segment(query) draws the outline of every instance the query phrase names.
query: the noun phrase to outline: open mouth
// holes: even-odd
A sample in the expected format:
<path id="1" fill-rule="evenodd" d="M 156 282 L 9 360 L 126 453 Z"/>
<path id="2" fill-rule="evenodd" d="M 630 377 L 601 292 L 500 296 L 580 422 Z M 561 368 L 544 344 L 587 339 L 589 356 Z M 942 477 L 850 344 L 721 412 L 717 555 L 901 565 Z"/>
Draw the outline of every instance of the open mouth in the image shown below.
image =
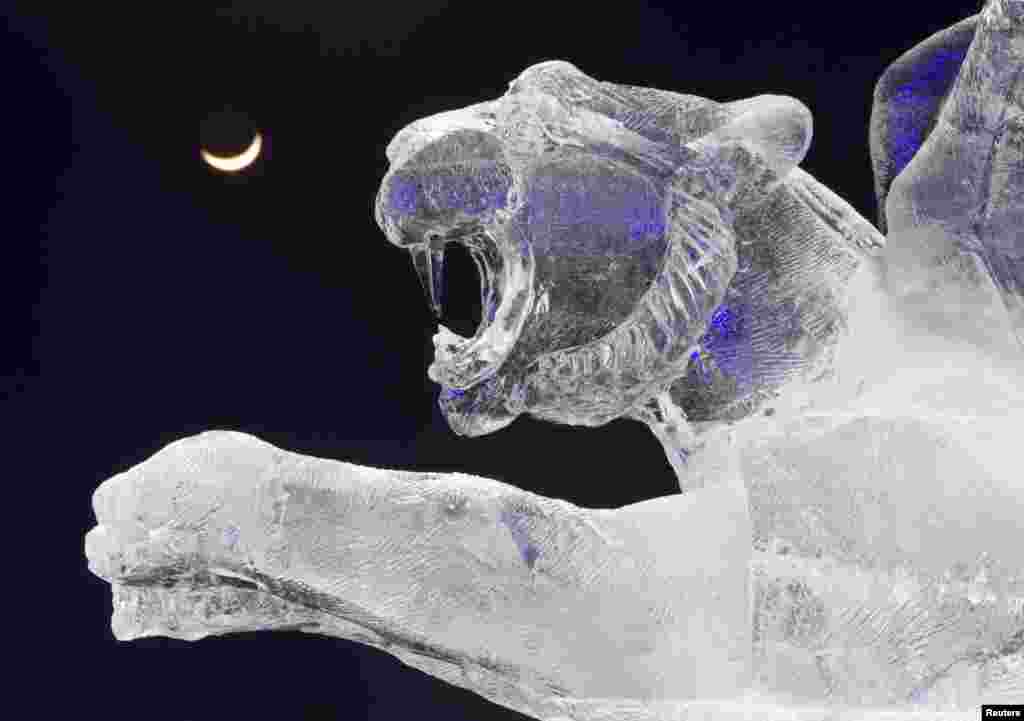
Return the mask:
<path id="1" fill-rule="evenodd" d="M 317 614 L 312 610 L 278 597 L 256 583 L 232 572 L 218 570 L 177 576 L 109 579 L 112 587 L 114 612 L 112 618 L 112 629 L 116 638 L 124 640 L 154 636 L 163 636 L 193 640 L 212 635 L 262 629 L 306 630 L 317 627 Z"/>
<path id="2" fill-rule="evenodd" d="M 437 317 L 442 317 L 445 279 L 445 248 L 450 243 L 458 243 L 466 249 L 477 267 L 480 282 L 481 320 L 472 337 L 465 337 L 442 324 L 433 339 L 435 347 L 435 360 L 428 369 L 428 375 L 433 381 L 451 389 L 465 390 L 494 375 L 505 361 L 517 339 L 532 304 L 533 257 L 526 244 L 515 247 L 505 239 L 497 240 L 492 233 L 478 226 L 444 233 L 428 232 L 426 242 L 409 249 L 429 304 Z"/>
<path id="3" fill-rule="evenodd" d="M 466 244 L 457 242 L 446 244 L 444 261 L 445 275 L 445 282 L 442 316 L 438 319 L 443 327 L 460 338 L 466 340 L 473 338 L 479 330 L 483 320 L 483 307 L 488 304 L 488 296 L 493 292 L 481 260 L 475 259 Z M 498 304 L 493 304 L 488 315 L 492 316 Z"/>

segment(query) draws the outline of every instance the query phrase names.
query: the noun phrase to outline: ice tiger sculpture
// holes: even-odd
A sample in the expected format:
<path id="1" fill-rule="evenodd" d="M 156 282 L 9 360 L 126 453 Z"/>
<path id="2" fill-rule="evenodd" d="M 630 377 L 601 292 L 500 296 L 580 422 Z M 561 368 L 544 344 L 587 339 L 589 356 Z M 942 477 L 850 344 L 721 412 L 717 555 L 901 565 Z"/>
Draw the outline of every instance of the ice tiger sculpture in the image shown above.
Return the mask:
<path id="1" fill-rule="evenodd" d="M 466 243 L 482 271 L 483 323 L 471 340 L 441 328 L 430 376 L 442 386 L 440 405 L 454 431 L 468 436 L 498 431 L 523 413 L 557 422 L 594 426 L 625 415 L 646 422 L 661 440 L 684 492 L 612 510 L 587 509 L 475 476 L 367 468 L 292 454 L 246 434 L 214 431 L 179 441 L 101 485 L 93 497 L 98 524 L 85 538 L 90 568 L 114 586 L 114 633 L 121 640 L 156 634 L 192 639 L 239 630 L 289 628 L 348 638 L 386 650 L 416 668 L 540 719 L 971 718 L 981 702 L 1024 702 L 1024 489 L 1015 455 L 1024 397 L 1015 308 L 1022 179 L 1019 150 L 1022 2 L 990 0 L 980 15 L 926 41 L 892 65 L 877 87 L 870 146 L 889 235 L 886 241 L 848 205 L 797 167 L 811 139 L 810 112 L 795 99 L 768 95 L 728 103 L 593 80 L 567 62 L 542 63 L 521 73 L 501 99 L 415 122 L 393 139 L 375 214 L 389 241 L 409 251 L 431 304 L 441 313 L 445 243 Z M 628 463 L 597 481 L 629 482 Z M 906 104 L 923 82 L 930 89 L 911 111 Z"/>

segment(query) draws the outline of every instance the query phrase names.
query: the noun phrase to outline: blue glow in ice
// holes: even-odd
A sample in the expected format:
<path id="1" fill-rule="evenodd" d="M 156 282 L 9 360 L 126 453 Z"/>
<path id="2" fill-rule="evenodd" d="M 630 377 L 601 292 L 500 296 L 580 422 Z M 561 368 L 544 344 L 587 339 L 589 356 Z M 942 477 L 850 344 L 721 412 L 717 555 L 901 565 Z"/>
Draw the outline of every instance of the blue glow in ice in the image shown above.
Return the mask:
<path id="1" fill-rule="evenodd" d="M 500 518 L 502 522 L 509 530 L 523 560 L 531 571 L 540 551 L 529 541 L 527 527 L 527 519 L 521 514 L 506 510 L 501 512 Z"/>
<path id="2" fill-rule="evenodd" d="M 954 81 L 966 55 L 967 47 L 939 48 L 922 66 L 916 67 L 913 78 L 896 89 L 889 101 L 888 130 L 888 142 L 889 154 L 894 164 L 893 176 L 899 173 L 910 161 L 926 139 L 926 131 L 942 100 Z"/>
<path id="3" fill-rule="evenodd" d="M 391 185 L 388 201 L 391 208 L 402 214 L 412 214 L 416 212 L 419 206 L 419 200 L 421 189 L 418 182 L 409 179 L 395 178 Z"/>

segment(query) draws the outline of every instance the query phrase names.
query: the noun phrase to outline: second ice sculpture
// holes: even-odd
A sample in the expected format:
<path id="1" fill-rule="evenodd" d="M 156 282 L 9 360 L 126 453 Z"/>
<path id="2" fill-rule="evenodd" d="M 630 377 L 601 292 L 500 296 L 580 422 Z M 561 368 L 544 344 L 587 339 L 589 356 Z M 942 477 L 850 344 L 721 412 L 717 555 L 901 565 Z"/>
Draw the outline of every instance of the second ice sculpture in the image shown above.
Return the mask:
<path id="1" fill-rule="evenodd" d="M 191 639 L 239 630 L 287 628 L 343 637 L 384 649 L 416 668 L 542 720 L 976 718 L 979 703 L 1024 703 L 1024 491 L 1016 455 L 1024 398 L 1018 319 L 1024 197 L 1021 144 L 1024 1 L 990 0 L 982 14 L 932 37 L 894 63 L 879 83 L 872 116 L 871 151 L 888 239 L 798 166 L 810 140 L 810 113 L 791 97 L 762 96 L 729 103 L 596 81 L 565 61 L 541 63 L 522 72 L 501 99 L 413 122 L 393 139 L 375 214 L 389 241 L 410 251 L 431 306 L 441 312 L 445 243 L 464 242 L 481 268 L 484 320 L 472 340 L 441 327 L 429 376 L 442 385 L 441 407 L 454 431 L 471 436 L 498 431 L 523 413 L 562 423 L 596 426 L 623 415 L 646 422 L 662 442 L 684 492 L 614 510 L 586 509 L 474 476 L 374 469 L 296 455 L 241 433 L 212 432 L 179 441 L 100 486 L 93 498 L 98 525 L 85 537 L 90 569 L 113 585 L 116 638 L 162 635 Z"/>
<path id="2" fill-rule="evenodd" d="M 919 317 L 937 334 L 958 333 L 992 349 L 1016 339 L 1016 355 L 1024 348 L 1024 47 L 1021 30 L 1024 5 L 1019 0 L 989 2 L 985 11 L 929 38 L 892 64 L 877 84 L 871 122 L 871 148 L 882 227 L 890 234 L 889 291 L 916 305 Z"/>

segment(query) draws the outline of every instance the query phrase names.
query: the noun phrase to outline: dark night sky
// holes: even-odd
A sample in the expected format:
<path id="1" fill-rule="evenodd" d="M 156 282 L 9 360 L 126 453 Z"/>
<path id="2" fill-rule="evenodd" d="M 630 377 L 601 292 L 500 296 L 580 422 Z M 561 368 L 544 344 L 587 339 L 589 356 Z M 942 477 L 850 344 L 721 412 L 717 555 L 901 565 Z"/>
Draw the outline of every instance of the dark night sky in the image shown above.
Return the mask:
<path id="1" fill-rule="evenodd" d="M 15 332 L 0 374 L 14 454 L 26 453 L 30 475 L 15 479 L 48 505 L 47 555 L 59 559 L 59 594 L 40 594 L 38 613 L 60 614 L 61 654 L 46 662 L 54 684 L 38 700 L 114 718 L 197 720 L 246 717 L 381 719 L 434 716 L 456 721 L 523 717 L 403 666 L 390 656 L 343 641 L 296 634 L 244 634 L 192 644 L 160 638 L 118 644 L 110 634 L 110 590 L 86 570 L 81 537 L 93 523 L 89 499 L 95 486 L 181 437 L 216 427 L 245 431 L 291 451 L 377 466 L 471 472 L 592 507 L 614 507 L 678 490 L 657 441 L 638 423 L 619 420 L 597 430 L 555 426 L 523 418 L 495 435 L 469 440 L 450 433 L 436 406 L 437 389 L 426 377 L 435 327 L 406 254 L 388 245 L 373 220 L 372 202 L 387 165 L 383 150 L 395 132 L 418 117 L 498 97 L 521 70 L 542 59 L 568 59 L 594 78 L 731 100 L 767 92 L 794 95 L 813 109 L 816 135 L 803 167 L 849 200 L 868 219 L 875 216 L 866 134 L 873 83 L 888 63 L 923 38 L 977 11 L 977 2 L 826 2 L 617 4 L 432 2 L 381 0 L 358 3 L 259 0 L 191 11 L 142 2 L 132 14 L 96 10 L 93 3 L 72 3 L 60 14 L 9 10 L 3 28 L 4 102 L 0 121 L 6 148 L 4 323 Z M 267 134 L 268 151 L 251 170 L 233 178 L 213 173 L 197 156 L 203 120 L 229 106 Z M 469 256 L 454 255 L 447 322 L 457 329 L 474 327 L 467 311 L 478 288 Z M 228 133 L 210 142 L 239 142 Z"/>

